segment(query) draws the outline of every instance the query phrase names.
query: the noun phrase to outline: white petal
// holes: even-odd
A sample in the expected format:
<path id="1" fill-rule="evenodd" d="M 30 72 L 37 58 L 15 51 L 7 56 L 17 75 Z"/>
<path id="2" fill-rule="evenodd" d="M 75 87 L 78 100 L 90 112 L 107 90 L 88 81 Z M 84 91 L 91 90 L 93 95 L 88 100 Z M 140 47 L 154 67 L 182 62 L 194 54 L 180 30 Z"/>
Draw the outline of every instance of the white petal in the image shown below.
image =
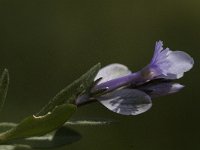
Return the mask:
<path id="1" fill-rule="evenodd" d="M 102 104 L 110 110 L 117 113 L 124 115 L 137 115 L 145 112 L 150 109 L 152 105 L 151 100 L 151 98 L 145 93 L 141 91 L 133 89 L 121 89 L 97 98 Z"/>
<path id="2" fill-rule="evenodd" d="M 117 64 L 111 64 L 106 66 L 101 69 L 100 70 L 95 78 L 95 80 L 100 79 L 98 78 L 102 78 L 102 79 L 98 84 L 111 80 L 117 78 L 130 74 L 131 74 L 131 72 L 125 65 L 119 64 L 115 63 Z"/>
<path id="3" fill-rule="evenodd" d="M 173 85 L 172 83 L 172 86 L 169 92 L 169 93 L 173 93 L 177 92 L 177 91 L 182 89 L 183 87 L 184 89 L 184 85 L 182 85 L 178 83 L 174 83 Z"/>

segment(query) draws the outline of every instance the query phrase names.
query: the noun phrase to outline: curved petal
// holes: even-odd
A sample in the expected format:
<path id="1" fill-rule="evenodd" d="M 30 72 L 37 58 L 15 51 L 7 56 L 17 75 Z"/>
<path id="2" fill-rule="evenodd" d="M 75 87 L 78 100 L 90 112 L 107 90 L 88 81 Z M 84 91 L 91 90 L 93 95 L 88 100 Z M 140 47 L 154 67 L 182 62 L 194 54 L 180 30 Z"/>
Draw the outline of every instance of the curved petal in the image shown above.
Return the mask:
<path id="1" fill-rule="evenodd" d="M 100 84 L 107 81 L 117 78 L 122 77 L 126 75 L 131 74 L 131 72 L 125 65 L 114 63 L 116 64 L 111 64 L 106 66 L 101 69 L 100 70 L 95 78 L 96 81 L 98 79 L 101 78 L 103 79 L 98 82 L 98 84 Z"/>
<path id="2" fill-rule="evenodd" d="M 178 83 L 166 82 L 162 82 L 158 83 L 153 83 L 146 85 L 144 85 L 138 88 L 138 89 L 143 91 L 147 93 L 151 98 L 160 97 L 158 96 L 163 96 L 175 93 L 179 91 L 184 88 L 184 86 Z"/>
<path id="3" fill-rule="evenodd" d="M 167 74 L 169 80 L 170 79 L 177 79 L 182 77 L 184 73 L 185 72 L 189 71 L 193 66 L 194 62 L 193 58 L 189 55 L 186 53 L 182 51 L 174 51 L 170 53 L 168 57 L 167 57 L 165 61 L 169 64 L 169 67 L 168 68 L 164 68 L 163 64 L 165 63 L 160 64 L 160 68 L 161 67 L 163 66 L 163 69 L 166 74 Z"/>
<path id="4" fill-rule="evenodd" d="M 110 110 L 119 114 L 126 115 L 137 115 L 145 112 L 150 109 L 152 105 L 151 98 L 145 93 L 141 91 L 133 89 L 121 89 L 97 98 L 97 100 Z"/>
<path id="5" fill-rule="evenodd" d="M 154 55 L 150 64 L 150 66 L 149 64 L 150 69 L 154 70 L 155 78 L 175 79 L 181 78 L 185 72 L 189 71 L 193 66 L 194 62 L 193 58 L 188 54 L 182 51 L 171 51 L 169 48 L 163 49 L 163 45 L 162 41 L 158 41 L 160 42 L 156 42 L 155 50 Z"/>

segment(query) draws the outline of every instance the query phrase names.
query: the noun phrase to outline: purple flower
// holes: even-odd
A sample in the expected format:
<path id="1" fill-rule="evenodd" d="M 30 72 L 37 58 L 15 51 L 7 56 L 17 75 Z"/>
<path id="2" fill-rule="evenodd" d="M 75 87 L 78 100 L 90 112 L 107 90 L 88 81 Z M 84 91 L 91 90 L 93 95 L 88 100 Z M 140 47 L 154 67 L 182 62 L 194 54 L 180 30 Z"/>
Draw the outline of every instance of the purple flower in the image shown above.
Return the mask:
<path id="1" fill-rule="evenodd" d="M 89 94 L 84 95 L 78 98 L 76 102 L 78 104 L 84 103 L 92 99 L 96 99 L 106 107 L 110 110 L 117 113 L 125 115 L 137 115 L 142 113 L 150 109 L 152 105 L 151 98 L 162 96 L 177 92 L 185 86 L 173 82 L 173 80 L 178 79 L 183 76 L 184 72 L 189 71 L 193 66 L 194 62 L 192 58 L 187 53 L 180 51 L 172 51 L 168 49 L 170 48 L 163 49 L 163 43 L 160 41 L 156 42 L 154 55 L 150 63 L 140 71 L 133 73 L 125 66 L 121 64 L 112 64 L 105 67 L 100 70 L 96 76 L 95 80 L 102 78 L 92 89 Z"/>
<path id="2" fill-rule="evenodd" d="M 178 79 L 182 77 L 184 73 L 188 71 L 193 67 L 194 61 L 191 56 L 190 56 L 186 53 L 182 51 L 171 51 L 169 48 L 163 49 L 163 42 L 161 41 L 157 41 L 159 42 L 156 42 L 154 55 L 152 59 L 150 64 L 148 65 L 146 69 L 149 69 L 149 71 L 152 77 L 157 78 L 174 79 Z"/>

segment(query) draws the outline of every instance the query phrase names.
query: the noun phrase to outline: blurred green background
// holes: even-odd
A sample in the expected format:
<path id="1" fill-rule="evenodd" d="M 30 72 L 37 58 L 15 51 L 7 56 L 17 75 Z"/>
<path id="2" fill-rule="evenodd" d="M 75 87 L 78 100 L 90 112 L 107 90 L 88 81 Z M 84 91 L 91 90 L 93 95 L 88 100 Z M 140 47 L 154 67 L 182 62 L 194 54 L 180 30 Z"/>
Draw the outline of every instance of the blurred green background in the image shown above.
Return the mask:
<path id="1" fill-rule="evenodd" d="M 10 85 L 7 100 L 3 111 L 0 117 L 0 121 L 7 121 L 18 122 L 25 117 L 36 112 L 56 94 L 61 89 L 87 71 L 90 67 L 99 62 L 105 65 L 115 62 L 125 64 L 134 71 L 138 70 L 145 66 L 150 60 L 153 55 L 155 40 L 163 40 L 166 47 L 170 47 L 173 50 L 182 50 L 187 52 L 195 59 L 195 66 L 191 71 L 185 74 L 184 78 L 180 80 L 187 88 L 176 94 L 155 99 L 151 110 L 138 116 L 122 116 L 109 111 L 98 103 L 82 107 L 76 113 L 73 118 L 75 120 L 84 119 L 93 120 L 109 119 L 114 120 L 113 124 L 106 126 L 100 126 L 76 127 L 75 130 L 79 131 L 82 136 L 81 140 L 75 143 L 56 149 L 59 150 L 69 149 L 76 150 L 84 149 L 91 150 L 148 150 L 177 150 L 200 149 L 200 109 L 199 91 L 200 28 L 200 1 L 196 0 L 162 0 L 164 1 L 153 0 L 149 1 L 145 0 L 94 0 L 35 0 L 31 1 L 23 0 L 0 0 L 0 70 L 2 71 L 5 67 L 9 69 L 10 75 Z"/>

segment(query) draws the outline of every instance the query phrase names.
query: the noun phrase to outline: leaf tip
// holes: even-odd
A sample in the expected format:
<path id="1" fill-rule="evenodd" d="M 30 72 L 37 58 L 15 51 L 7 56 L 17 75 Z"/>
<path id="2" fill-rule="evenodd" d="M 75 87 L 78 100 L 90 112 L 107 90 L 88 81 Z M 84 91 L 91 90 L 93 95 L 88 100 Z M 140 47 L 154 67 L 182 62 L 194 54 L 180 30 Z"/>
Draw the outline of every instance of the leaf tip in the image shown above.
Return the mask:
<path id="1" fill-rule="evenodd" d="M 7 68 L 5 68 L 2 74 L 2 79 L 6 79 L 9 80 L 9 72 Z"/>
<path id="2" fill-rule="evenodd" d="M 99 68 L 101 68 L 101 63 L 99 62 L 95 65 Z"/>

